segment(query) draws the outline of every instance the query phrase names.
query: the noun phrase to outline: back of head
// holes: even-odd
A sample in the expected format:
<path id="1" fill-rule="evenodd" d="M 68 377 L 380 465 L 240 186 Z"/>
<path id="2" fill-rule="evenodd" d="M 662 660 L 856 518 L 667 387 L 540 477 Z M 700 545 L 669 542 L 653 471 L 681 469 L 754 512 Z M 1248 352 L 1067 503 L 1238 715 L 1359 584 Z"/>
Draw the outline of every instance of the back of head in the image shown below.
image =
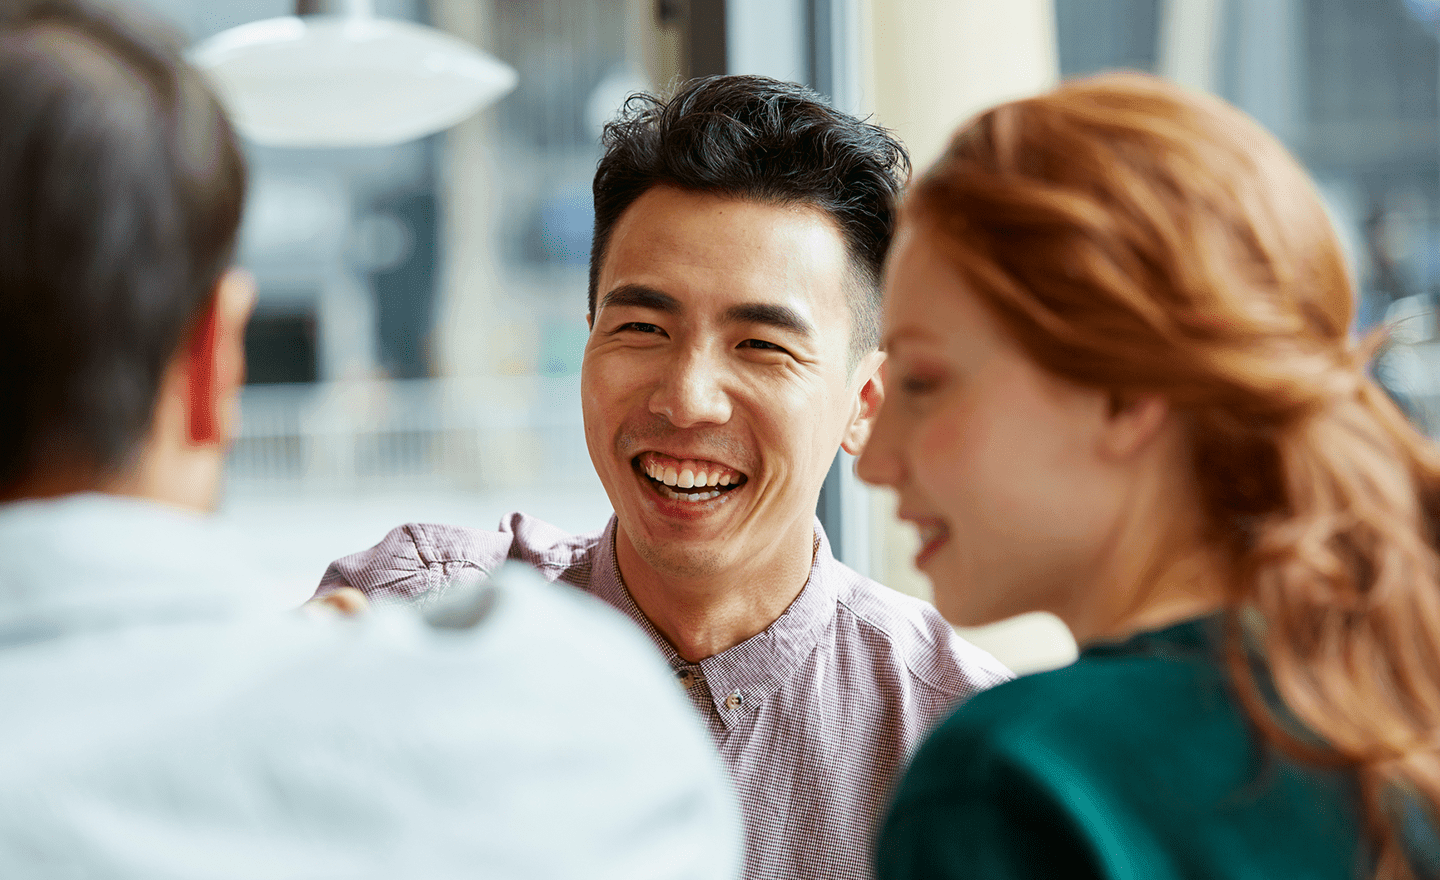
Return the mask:
<path id="1" fill-rule="evenodd" d="M 232 256 L 243 201 L 245 172 L 238 144 L 213 95 L 168 37 L 118 13 L 75 2 L 21 2 L 0 6 L 0 183 L 0 408 L 7 414 L 0 432 L 0 493 L 42 471 L 65 470 L 100 477 L 120 472 L 129 464 L 151 421 L 163 371 L 208 301 Z"/>
<path id="2" fill-rule="evenodd" d="M 1274 138 L 1227 103 L 1132 73 L 1073 82 L 1043 96 L 996 107 L 969 123 L 915 188 L 905 216 L 930 233 L 959 276 L 1038 364 L 1056 375 L 1116 394 L 1157 393 L 1168 399 L 1187 431 L 1207 540 L 1226 562 L 1233 633 L 1231 668 L 1250 713 L 1271 739 L 1300 756 L 1351 765 L 1360 777 L 1370 829 L 1381 849 L 1380 874 L 1404 876 L 1392 806 L 1395 791 L 1415 793 L 1440 808 L 1440 769 L 1430 737 L 1440 720 L 1440 569 L 1432 544 L 1440 503 L 1440 470 L 1435 453 L 1367 376 L 1364 351 L 1351 339 L 1352 291 L 1338 239 L 1306 173 Z M 1300 734 L 1269 710 L 1239 648 L 1240 620 L 1260 621 L 1256 634 L 1279 696 L 1308 731 Z"/>
<path id="3" fill-rule="evenodd" d="M 593 184 L 595 221 L 590 262 L 589 313 L 594 314 L 600 268 L 612 229 L 629 206 L 652 187 L 661 186 L 773 204 L 809 205 L 825 211 L 836 223 L 845 240 L 856 278 L 849 295 L 853 320 L 852 361 L 878 345 L 879 278 L 893 232 L 899 195 L 910 168 L 904 147 L 883 129 L 833 109 L 808 88 L 759 76 L 710 76 L 689 82 L 667 101 L 645 93 L 630 97 L 617 119 L 606 126 L 602 139 L 604 150 Z"/>

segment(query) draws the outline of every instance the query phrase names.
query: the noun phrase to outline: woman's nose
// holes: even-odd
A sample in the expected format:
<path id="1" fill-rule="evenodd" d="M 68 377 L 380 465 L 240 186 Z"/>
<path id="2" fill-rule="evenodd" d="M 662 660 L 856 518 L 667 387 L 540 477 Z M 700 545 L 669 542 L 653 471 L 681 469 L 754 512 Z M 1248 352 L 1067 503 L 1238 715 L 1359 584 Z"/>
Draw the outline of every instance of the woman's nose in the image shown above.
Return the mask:
<path id="1" fill-rule="evenodd" d="M 867 442 L 856 463 L 856 475 L 865 482 L 877 486 L 897 486 L 904 480 L 904 469 L 899 446 L 901 427 L 897 422 L 890 403 L 886 401 L 881 406 Z"/>

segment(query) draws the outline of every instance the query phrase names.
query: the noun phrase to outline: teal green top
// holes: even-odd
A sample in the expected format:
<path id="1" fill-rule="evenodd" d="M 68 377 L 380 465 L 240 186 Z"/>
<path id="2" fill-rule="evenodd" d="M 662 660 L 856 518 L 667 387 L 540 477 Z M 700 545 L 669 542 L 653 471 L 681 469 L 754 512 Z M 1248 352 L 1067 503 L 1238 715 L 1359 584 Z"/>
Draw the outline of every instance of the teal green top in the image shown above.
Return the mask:
<path id="1" fill-rule="evenodd" d="M 1137 880 L 1265 878 L 1354 880 L 1372 875 L 1373 863 L 1361 844 L 1357 792 L 1348 775 L 1298 764 L 1260 745 L 1232 693 L 1221 660 L 1219 618 L 1206 618 L 1135 637 L 1121 644 L 1088 648 L 1070 667 L 1013 680 L 975 697 L 944 722 L 922 746 L 900 784 L 876 848 L 880 879 L 1133 878 Z"/>

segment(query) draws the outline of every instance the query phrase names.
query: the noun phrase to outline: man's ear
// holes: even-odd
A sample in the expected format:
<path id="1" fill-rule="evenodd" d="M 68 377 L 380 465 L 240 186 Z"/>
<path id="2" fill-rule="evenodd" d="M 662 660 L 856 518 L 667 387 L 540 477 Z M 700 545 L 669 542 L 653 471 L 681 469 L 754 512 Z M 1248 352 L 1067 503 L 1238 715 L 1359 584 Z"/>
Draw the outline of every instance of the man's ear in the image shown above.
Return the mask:
<path id="1" fill-rule="evenodd" d="M 883 365 L 885 360 L 885 352 L 875 351 L 866 355 L 856 369 L 855 381 L 860 383 L 853 403 L 851 417 L 843 436 L 841 445 L 844 450 L 852 455 L 858 456 L 863 450 L 884 399 Z"/>
<path id="2" fill-rule="evenodd" d="M 588 329 L 593 331 L 593 323 L 594 317 L 593 313 L 588 313 L 587 311 L 586 320 Z"/>
<path id="3" fill-rule="evenodd" d="M 203 445 L 228 442 L 238 427 L 238 395 L 244 380 L 244 332 L 256 298 L 253 279 L 241 269 L 230 269 L 221 277 L 209 304 L 199 318 L 185 347 L 187 386 L 186 416 L 188 439 L 192 444 Z"/>
<path id="4" fill-rule="evenodd" d="M 1112 461 L 1128 460 L 1146 448 L 1168 422 L 1171 412 L 1168 400 L 1159 394 L 1149 393 L 1130 395 L 1111 393 L 1109 403 L 1109 411 L 1100 436 L 1100 453 Z"/>

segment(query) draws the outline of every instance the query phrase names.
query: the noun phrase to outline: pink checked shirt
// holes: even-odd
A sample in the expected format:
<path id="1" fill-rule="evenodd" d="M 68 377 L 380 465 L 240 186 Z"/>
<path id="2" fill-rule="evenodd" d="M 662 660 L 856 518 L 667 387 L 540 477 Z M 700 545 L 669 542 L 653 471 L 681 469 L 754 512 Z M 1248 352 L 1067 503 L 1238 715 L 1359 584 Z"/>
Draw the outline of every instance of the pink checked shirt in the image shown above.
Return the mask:
<path id="1" fill-rule="evenodd" d="M 746 819 L 746 880 L 871 878 L 873 835 L 899 771 L 925 734 L 959 702 L 1012 676 L 995 658 L 957 637 L 932 606 L 879 585 L 836 561 L 817 520 L 814 559 L 808 582 L 792 605 L 766 631 L 697 664 L 686 663 L 637 608 L 621 578 L 614 551 L 615 519 L 600 531 L 574 536 L 521 513 L 513 513 L 494 532 L 446 525 L 410 524 L 395 529 L 375 548 L 337 560 L 327 570 L 317 595 L 341 586 L 355 586 L 377 602 L 433 602 L 454 579 L 493 571 L 509 558 L 531 564 L 549 580 L 570 583 L 595 595 L 627 614 L 652 637 L 700 712 L 732 777 Z M 597 699 L 624 699 L 624 682 L 617 682 L 612 693 L 595 695 Z"/>

